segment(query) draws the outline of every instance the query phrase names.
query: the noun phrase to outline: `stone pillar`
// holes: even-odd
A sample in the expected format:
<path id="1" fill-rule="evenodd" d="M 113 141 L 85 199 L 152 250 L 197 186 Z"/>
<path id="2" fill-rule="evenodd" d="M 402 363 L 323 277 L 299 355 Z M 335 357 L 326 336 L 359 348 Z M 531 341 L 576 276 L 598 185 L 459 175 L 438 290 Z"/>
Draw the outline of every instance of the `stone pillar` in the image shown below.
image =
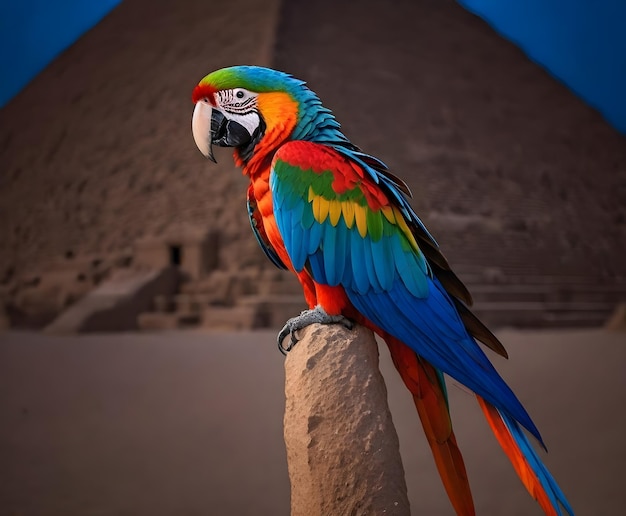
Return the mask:
<path id="1" fill-rule="evenodd" d="M 397 434 L 388 408 L 386 387 L 378 367 L 378 348 L 372 332 L 360 326 L 351 331 L 339 325 L 322 325 L 314 324 L 298 333 L 301 339 L 288 354 L 285 361 L 286 383 L 286 403 L 284 430 L 291 487 L 291 516 L 352 515 L 410 515 L 409 505 Z"/>

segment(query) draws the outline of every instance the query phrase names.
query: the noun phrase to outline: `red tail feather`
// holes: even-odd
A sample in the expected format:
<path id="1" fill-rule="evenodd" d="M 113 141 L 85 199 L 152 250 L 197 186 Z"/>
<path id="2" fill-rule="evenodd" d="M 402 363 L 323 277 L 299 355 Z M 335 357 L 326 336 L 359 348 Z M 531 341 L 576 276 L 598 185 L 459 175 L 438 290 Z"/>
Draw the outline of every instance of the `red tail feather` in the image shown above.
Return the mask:
<path id="1" fill-rule="evenodd" d="M 502 448 L 511 461 L 516 472 L 530 494 L 536 500 L 548 516 L 557 516 L 557 513 L 548 496 L 508 429 L 495 407 L 487 402 L 479 396 L 477 396 L 480 405 L 493 432 Z"/>
<path id="2" fill-rule="evenodd" d="M 421 359 L 407 346 L 390 336 L 385 336 L 393 361 L 405 384 L 411 392 L 444 486 L 454 508 L 459 515 L 470 516 L 475 514 L 471 492 L 462 455 L 457 445 L 450 418 L 446 397 L 436 371 L 431 365 Z"/>

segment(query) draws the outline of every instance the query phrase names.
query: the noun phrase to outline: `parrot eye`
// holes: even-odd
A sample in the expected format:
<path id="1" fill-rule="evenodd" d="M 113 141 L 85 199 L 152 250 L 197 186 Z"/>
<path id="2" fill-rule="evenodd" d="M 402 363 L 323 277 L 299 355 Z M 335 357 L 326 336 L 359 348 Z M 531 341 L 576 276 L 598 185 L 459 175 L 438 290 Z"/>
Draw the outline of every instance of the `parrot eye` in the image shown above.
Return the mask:
<path id="1" fill-rule="evenodd" d="M 221 90 L 216 93 L 217 106 L 231 113 L 246 114 L 252 111 L 256 108 L 256 94 L 243 88 L 237 88 L 233 89 Z"/>

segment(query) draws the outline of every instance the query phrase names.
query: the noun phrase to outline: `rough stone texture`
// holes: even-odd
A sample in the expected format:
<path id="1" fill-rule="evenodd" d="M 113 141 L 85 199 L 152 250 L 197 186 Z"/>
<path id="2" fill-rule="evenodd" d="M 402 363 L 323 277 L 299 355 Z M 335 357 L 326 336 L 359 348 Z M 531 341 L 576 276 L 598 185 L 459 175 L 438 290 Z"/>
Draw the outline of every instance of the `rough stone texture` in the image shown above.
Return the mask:
<path id="1" fill-rule="evenodd" d="M 34 274 L 25 275 L 12 283 L 0 286 L 0 302 L 5 306 L 10 326 L 17 328 L 43 328 L 69 306 L 73 304 L 109 277 L 114 270 L 128 266 L 130 257 L 125 251 L 106 255 L 83 254 L 76 256 L 72 252 L 60 259 L 53 260 L 42 265 L 42 270 Z"/>
<path id="2" fill-rule="evenodd" d="M 160 268 L 171 265 L 177 265 L 184 277 L 190 280 L 198 280 L 203 278 L 207 275 L 217 266 L 219 259 L 218 231 L 209 231 L 205 228 L 191 227 L 183 225 L 157 237 L 142 238 L 135 242 L 133 256 L 133 264 L 137 266 L 145 266 L 155 268 Z"/>
<path id="3" fill-rule="evenodd" d="M 158 270 L 119 270 L 108 280 L 88 294 L 77 303 L 67 310 L 46 327 L 45 332 L 52 334 L 70 334 L 82 332 L 119 331 L 138 329 L 138 319 L 139 314 L 149 309 L 157 295 L 172 294 L 177 288 L 179 275 L 177 269 L 171 267 Z"/>
<path id="4" fill-rule="evenodd" d="M 259 315 L 259 324 L 263 327 L 278 328 L 282 328 L 286 321 L 295 315 L 308 308 L 308 307 L 301 293 L 294 295 L 251 295 L 242 297 L 238 304 L 240 306 L 250 306 L 255 308 Z"/>
<path id="5" fill-rule="evenodd" d="M 324 326 L 315 324 L 302 331 L 300 341 L 287 356 L 285 361 L 286 383 L 286 401 L 284 429 L 291 489 L 291 516 L 410 514 L 403 468 L 400 456 L 398 439 L 387 404 L 387 389 L 378 368 L 378 349 L 372 333 L 361 326 L 351 332 L 338 325 Z"/>
<path id="6" fill-rule="evenodd" d="M 214 69 L 234 64 L 269 64 L 278 10 L 278 0 L 249 0 L 217 6 L 205 0 L 164 1 L 125 0 L 42 72 L 0 112 L 0 283 L 10 283 L 25 274 L 39 274 L 47 261 L 69 254 L 104 253 L 132 246 L 138 239 L 166 234 L 183 223 L 221 233 L 219 267 L 237 269 L 244 263 L 265 263 L 265 258 L 251 235 L 245 207 L 246 181 L 234 167 L 229 150 L 218 149 L 218 166 L 202 158 L 194 144 L 190 127 L 192 110 L 191 91 L 200 78 Z"/>
<path id="7" fill-rule="evenodd" d="M 259 317 L 257 308 L 253 306 L 242 306 L 228 307 L 212 306 L 203 310 L 201 321 L 204 327 L 213 329 L 236 330 L 251 329 L 260 326 L 259 322 Z"/>

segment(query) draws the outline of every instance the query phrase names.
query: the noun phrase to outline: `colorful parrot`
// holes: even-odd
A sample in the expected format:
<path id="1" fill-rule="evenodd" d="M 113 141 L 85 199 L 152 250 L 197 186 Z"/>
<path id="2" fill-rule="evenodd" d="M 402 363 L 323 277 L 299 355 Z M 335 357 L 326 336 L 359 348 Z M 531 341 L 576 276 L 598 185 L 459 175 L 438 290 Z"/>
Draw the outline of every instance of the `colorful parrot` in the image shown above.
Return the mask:
<path id="1" fill-rule="evenodd" d="M 343 135 L 333 114 L 302 81 L 280 71 L 254 66 L 236 66 L 218 70 L 204 77 L 193 91 L 192 135 L 201 153 L 213 161 L 212 145 L 234 147 L 234 160 L 250 180 L 247 196 L 248 211 L 252 229 L 263 251 L 276 266 L 294 272 L 300 282 L 310 309 L 289 320 L 278 336 L 279 348 L 286 353 L 297 343 L 296 331 L 312 323 L 340 323 L 351 329 L 353 322 L 369 328 L 386 340 L 394 363 L 413 398 L 446 491 L 458 515 L 471 515 L 475 513 L 465 467 L 451 424 L 444 373 L 473 390 L 493 432 L 527 489 L 548 515 L 574 514 L 571 506 L 524 433 L 523 427 L 545 448 L 541 436 L 526 410 L 486 357 L 476 340 L 507 358 L 505 348 L 468 308 L 472 301 L 468 290 L 452 271 L 438 245 L 409 204 L 410 190 L 378 159 L 363 152 Z"/>

